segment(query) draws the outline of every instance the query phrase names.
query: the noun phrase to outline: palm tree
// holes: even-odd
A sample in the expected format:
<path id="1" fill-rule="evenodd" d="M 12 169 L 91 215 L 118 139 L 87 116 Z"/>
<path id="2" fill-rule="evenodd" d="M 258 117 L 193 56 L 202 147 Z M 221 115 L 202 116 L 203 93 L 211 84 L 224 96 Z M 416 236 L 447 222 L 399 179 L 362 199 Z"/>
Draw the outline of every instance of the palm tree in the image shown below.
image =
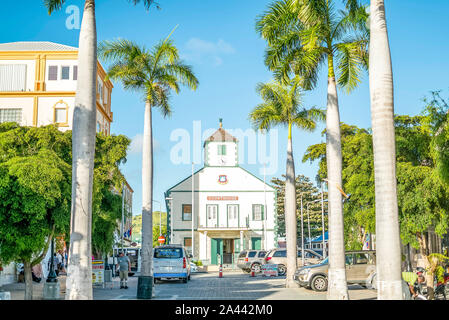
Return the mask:
<path id="1" fill-rule="evenodd" d="M 91 256 L 92 202 L 93 174 L 96 130 L 96 92 L 97 70 L 97 39 L 95 5 L 95 0 L 85 0 L 83 16 L 79 39 L 78 64 L 78 77 L 73 120 L 72 145 L 73 149 L 72 158 L 72 199 L 70 241 L 67 279 L 66 299 L 75 300 L 93 300 L 91 273 L 92 275 Z M 44 0 L 44 4 L 50 14 L 62 8 L 67 0 Z M 154 0 L 130 0 L 134 5 L 142 1 L 148 10 Z"/>
<path id="2" fill-rule="evenodd" d="M 329 250 L 328 299 L 348 299 L 345 266 L 345 247 L 344 240 L 342 195 L 340 191 L 342 184 L 342 161 L 339 108 L 337 90 L 337 84 L 341 87 L 345 88 L 348 93 L 355 89 L 360 81 L 363 68 L 367 68 L 368 59 L 367 48 L 369 43 L 366 25 L 367 15 L 365 8 L 355 0 L 345 0 L 346 10 L 336 11 L 334 0 L 281 0 L 270 5 L 269 10 L 259 17 L 256 24 L 256 29 L 268 43 L 265 60 L 266 65 L 275 73 L 277 79 L 283 82 L 287 82 L 291 74 L 300 75 L 303 79 L 303 87 L 312 88 L 317 84 L 319 68 L 327 61 L 328 81 L 326 121 L 326 144 L 328 176 L 329 204 Z"/>
<path id="3" fill-rule="evenodd" d="M 121 39 L 102 42 L 99 47 L 100 57 L 112 61 L 112 65 L 109 69 L 108 76 L 114 80 L 121 81 L 125 89 L 129 89 L 143 93 L 145 104 L 143 151 L 142 176 L 142 269 L 139 279 L 137 298 L 150 299 L 152 291 L 152 251 L 153 247 L 152 232 L 153 165 L 152 113 L 152 107 L 158 108 L 164 117 L 169 116 L 172 112 L 169 99 L 171 91 L 180 92 L 180 85 L 184 85 L 196 91 L 199 82 L 192 71 L 190 66 L 183 64 L 179 57 L 178 50 L 169 38 L 159 43 L 150 51 L 130 41 Z"/>
<path id="4" fill-rule="evenodd" d="M 397 197 L 396 174 L 396 158 L 394 116 L 393 74 L 384 4 L 384 0 L 371 0 L 370 34 L 371 33 L 369 70 L 373 140 L 375 179 L 376 218 L 376 251 L 378 289 L 378 300 L 402 300 L 401 263 L 401 252 Z"/>
<path id="5" fill-rule="evenodd" d="M 73 120 L 72 146 L 73 150 L 72 171 L 72 196 L 70 249 L 68 265 L 66 299 L 81 300 L 92 300 L 91 259 L 92 190 L 96 128 L 96 92 L 97 70 L 95 4 L 94 0 L 86 0 L 84 10 L 80 35 L 78 59 L 79 71 L 79 81 L 77 81 L 77 87 Z M 57 9 L 60 9 L 65 1 L 49 1 L 46 4 L 50 13 Z"/>
<path id="6" fill-rule="evenodd" d="M 301 108 L 301 90 L 299 78 L 295 78 L 288 86 L 283 85 L 277 82 L 273 82 L 266 84 L 260 82 L 257 86 L 257 90 L 264 102 L 254 108 L 249 117 L 255 128 L 268 131 L 272 126 L 279 125 L 283 125 L 288 127 L 288 138 L 285 193 L 285 218 L 287 245 L 287 269 L 286 288 L 298 287 L 294 281 L 293 277 L 296 270 L 297 254 L 297 233 L 296 200 L 295 173 L 292 144 L 292 128 L 295 124 L 298 128 L 308 131 L 313 131 L 316 126 L 316 120 L 324 120 L 324 114 L 321 110 L 313 108 L 309 109 Z"/>

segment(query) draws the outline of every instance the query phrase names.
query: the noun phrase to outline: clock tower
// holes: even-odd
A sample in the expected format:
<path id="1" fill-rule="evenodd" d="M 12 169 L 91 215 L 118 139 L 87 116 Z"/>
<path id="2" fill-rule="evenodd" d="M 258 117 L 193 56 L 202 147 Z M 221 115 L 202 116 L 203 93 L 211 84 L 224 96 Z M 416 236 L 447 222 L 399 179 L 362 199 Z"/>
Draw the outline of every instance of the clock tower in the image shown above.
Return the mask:
<path id="1" fill-rule="evenodd" d="M 220 119 L 219 128 L 216 132 L 207 139 L 204 144 L 205 166 L 216 167 L 233 167 L 238 166 L 238 140 L 223 129 L 222 119 Z"/>

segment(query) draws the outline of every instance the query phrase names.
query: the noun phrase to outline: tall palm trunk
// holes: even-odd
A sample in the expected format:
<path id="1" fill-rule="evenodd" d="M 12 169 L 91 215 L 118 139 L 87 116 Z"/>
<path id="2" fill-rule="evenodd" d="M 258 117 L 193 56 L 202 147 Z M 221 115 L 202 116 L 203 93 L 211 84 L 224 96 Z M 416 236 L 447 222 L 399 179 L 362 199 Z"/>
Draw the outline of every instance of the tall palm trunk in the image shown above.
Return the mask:
<path id="1" fill-rule="evenodd" d="M 328 287 L 327 298 L 330 300 L 345 300 L 349 299 L 346 280 L 345 259 L 345 250 L 343 220 L 343 213 L 342 196 L 338 188 L 342 186 L 342 157 L 341 144 L 340 121 L 338 98 L 335 77 L 333 71 L 333 58 L 329 57 L 329 64 L 328 93 L 327 102 L 326 125 L 326 135 L 327 145 L 326 149 L 327 157 L 328 179 L 328 200 L 329 246 L 329 258 Z"/>
<path id="2" fill-rule="evenodd" d="M 402 300 L 401 263 L 401 254 L 397 199 L 396 174 L 396 153 L 395 146 L 394 113 L 393 76 L 384 5 L 384 0 L 371 0 L 371 15 L 370 30 L 371 34 L 370 49 L 370 64 L 369 69 L 373 139 L 376 207 L 376 250 L 378 289 L 378 300 Z"/>
<path id="3" fill-rule="evenodd" d="M 285 201 L 285 213 L 287 249 L 287 263 L 286 286 L 288 288 L 293 288 L 297 286 L 293 278 L 297 265 L 297 230 L 296 207 L 295 171 L 292 147 L 292 124 L 289 122 L 288 133 L 287 162 L 286 167 Z"/>
<path id="4" fill-rule="evenodd" d="M 152 129 L 152 107 L 149 101 L 147 101 L 145 106 L 144 129 L 143 145 L 142 166 L 142 249 L 141 253 L 142 257 L 141 275 L 142 279 L 145 278 L 152 277 L 153 273 L 152 267 L 153 237 L 152 203 L 153 197 L 153 152 Z M 144 293 L 139 293 L 139 287 L 138 289 L 138 295 L 145 296 L 147 295 Z M 142 282 L 146 280 L 138 280 Z"/>
<path id="5" fill-rule="evenodd" d="M 73 151 L 72 170 L 72 197 L 71 220 L 70 247 L 68 266 L 66 299 L 75 300 L 92 300 L 93 296 L 92 289 L 91 238 L 92 216 L 92 198 L 93 176 L 96 130 L 96 91 L 97 69 L 97 43 L 95 9 L 95 0 L 86 0 L 84 10 L 79 42 L 78 63 L 79 77 L 77 83 L 73 121 L 72 144 Z"/>

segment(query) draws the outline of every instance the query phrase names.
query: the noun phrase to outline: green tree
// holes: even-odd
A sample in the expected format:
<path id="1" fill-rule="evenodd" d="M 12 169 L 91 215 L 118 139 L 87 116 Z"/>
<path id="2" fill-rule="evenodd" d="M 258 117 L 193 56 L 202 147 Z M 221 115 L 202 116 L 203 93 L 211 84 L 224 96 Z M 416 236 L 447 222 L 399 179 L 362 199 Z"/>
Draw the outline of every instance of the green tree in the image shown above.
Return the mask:
<path id="1" fill-rule="evenodd" d="M 368 60 L 367 48 L 369 43 L 369 35 L 366 27 L 367 15 L 365 7 L 360 5 L 356 0 L 344 0 L 345 10 L 336 10 L 336 1 L 330 0 L 281 0 L 272 4 L 264 14 L 258 18 L 256 26 L 258 32 L 268 42 L 265 63 L 276 75 L 278 79 L 287 82 L 291 75 L 300 76 L 305 88 L 312 88 L 317 84 L 319 68 L 327 61 L 327 80 L 328 86 L 327 97 L 326 128 L 328 181 L 332 182 L 328 185 L 329 199 L 329 242 L 330 260 L 328 299 L 348 299 L 345 269 L 345 261 L 343 237 L 343 219 L 342 196 L 340 190 L 342 183 L 342 163 L 339 108 L 337 90 L 337 84 L 350 92 L 355 88 L 361 80 L 362 70 L 367 68 Z"/>
<path id="2" fill-rule="evenodd" d="M 301 90 L 299 78 L 295 78 L 287 87 L 277 82 L 273 82 L 265 84 L 260 82 L 257 87 L 258 92 L 264 101 L 254 108 L 249 116 L 250 120 L 255 128 L 259 130 L 268 130 L 273 126 L 282 125 L 288 127 L 288 136 L 287 155 L 285 193 L 285 216 L 287 248 L 287 272 L 286 287 L 296 287 L 293 277 L 296 268 L 296 263 L 297 253 L 296 248 L 297 238 L 296 203 L 295 180 L 295 173 L 292 144 L 292 127 L 296 126 L 301 129 L 307 131 L 313 131 L 316 126 L 316 122 L 325 118 L 321 110 L 314 108 L 307 109 L 302 107 L 301 102 Z"/>
<path id="3" fill-rule="evenodd" d="M 59 156 L 57 151 L 70 146 L 69 134 L 59 132 L 55 127 L 33 128 L 24 128 L 14 124 L 9 123 L 0 125 L 0 260 L 6 264 L 13 261 L 24 263 L 25 285 L 25 300 L 32 300 L 33 294 L 31 268 L 42 261 L 53 238 L 57 235 L 66 233 L 69 227 L 70 215 L 70 180 L 71 174 L 70 165 Z"/>
<path id="4" fill-rule="evenodd" d="M 66 300 L 93 300 L 91 273 L 92 275 L 91 256 L 92 194 L 96 127 L 96 113 L 97 49 L 96 4 L 95 0 L 85 0 L 83 15 L 79 39 L 78 64 L 78 76 L 73 125 L 73 159 L 72 204 L 71 233 L 79 235 L 71 238 L 68 266 Z M 43 0 L 45 6 L 50 14 L 62 8 L 67 0 Z M 135 5 L 141 1 L 148 10 L 154 0 L 129 0 Z"/>
<path id="5" fill-rule="evenodd" d="M 3 183 L 0 189 L 0 198 L 9 199 L 0 203 L 0 212 L 4 212 L 0 234 L 0 260 L 24 262 L 27 280 L 26 299 L 32 298 L 31 274 L 29 271 L 32 266 L 42 261 L 46 254 L 51 239 L 57 236 L 69 241 L 71 191 L 70 190 L 71 166 L 71 131 L 61 132 L 55 126 L 38 127 L 24 127 L 11 123 L 0 124 L 0 161 Z M 95 252 L 99 255 L 111 251 L 113 239 L 113 232 L 116 228 L 117 220 L 121 213 L 121 197 L 116 194 L 123 178 L 119 170 L 119 165 L 125 161 L 126 152 L 131 140 L 123 136 L 105 136 L 98 133 L 97 138 L 94 170 L 92 244 Z M 16 243 L 27 243 L 21 250 L 17 250 Z M 43 213 L 46 208 L 47 214 Z"/>
<path id="6" fill-rule="evenodd" d="M 178 49 L 169 38 L 158 43 L 151 51 L 131 41 L 119 39 L 119 40 L 102 42 L 99 49 L 100 55 L 105 60 L 112 61 L 112 65 L 109 69 L 108 75 L 111 79 L 122 82 L 124 88 L 142 93 L 145 103 L 143 152 L 142 173 L 142 264 L 142 271 L 139 280 L 138 294 L 144 289 L 143 281 L 152 282 L 152 229 L 153 175 L 153 156 L 152 107 L 157 108 L 161 111 L 164 117 L 169 116 L 172 112 L 169 98 L 172 91 L 179 93 L 182 84 L 196 91 L 198 81 L 191 68 L 180 60 Z M 148 292 L 141 295 L 148 296 Z"/>

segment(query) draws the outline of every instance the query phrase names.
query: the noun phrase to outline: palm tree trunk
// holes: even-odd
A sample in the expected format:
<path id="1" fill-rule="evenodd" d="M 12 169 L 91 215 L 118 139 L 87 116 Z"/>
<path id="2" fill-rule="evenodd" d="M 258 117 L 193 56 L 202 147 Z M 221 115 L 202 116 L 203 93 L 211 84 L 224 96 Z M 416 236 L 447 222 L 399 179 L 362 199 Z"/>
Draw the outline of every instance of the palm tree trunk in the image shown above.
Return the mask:
<path id="1" fill-rule="evenodd" d="M 32 300 L 33 298 L 33 287 L 32 274 L 32 270 L 31 263 L 29 262 L 24 262 L 24 271 L 25 291 L 25 297 L 24 295 L 25 300 Z"/>
<path id="2" fill-rule="evenodd" d="M 328 79 L 328 92 L 327 103 L 326 126 L 326 135 L 327 145 L 326 149 L 327 157 L 328 179 L 328 210 L 329 228 L 329 258 L 328 287 L 327 298 L 330 300 L 349 300 L 346 280 L 345 259 L 345 244 L 344 239 L 343 216 L 342 194 L 338 188 L 342 186 L 342 157 L 341 144 L 340 121 L 337 90 L 335 78 L 333 74 L 333 58 L 329 57 L 329 68 L 332 72 Z"/>
<path id="3" fill-rule="evenodd" d="M 141 254 L 142 258 L 141 277 L 153 277 L 152 263 L 153 261 L 152 255 L 153 249 L 153 225 L 152 212 L 153 190 L 153 152 L 152 129 L 152 107 L 149 101 L 147 101 L 145 107 L 144 130 L 142 164 L 142 245 Z"/>
<path id="4" fill-rule="evenodd" d="M 297 230 L 296 207 L 295 171 L 292 147 L 292 124 L 289 123 L 288 143 L 287 154 L 286 174 L 285 193 L 285 215 L 287 251 L 287 261 L 286 288 L 295 288 L 297 286 L 293 278 L 297 265 Z"/>
<path id="5" fill-rule="evenodd" d="M 401 253 L 396 184 L 396 160 L 394 118 L 394 100 L 392 68 L 384 5 L 384 0 L 371 0 L 371 15 L 370 30 L 371 34 L 370 47 L 370 64 L 369 69 L 373 139 L 376 207 L 376 250 L 378 289 L 378 300 L 402 300 L 401 263 Z"/>
<path id="6" fill-rule="evenodd" d="M 92 285 L 91 242 L 92 208 L 92 194 L 96 128 L 96 91 L 97 69 L 97 43 L 95 9 L 95 0 L 86 0 L 84 10 L 79 42 L 78 63 L 79 77 L 77 83 L 73 121 L 72 144 L 73 151 L 72 170 L 72 198 L 71 219 L 70 250 L 68 264 L 66 299 L 73 300 L 93 300 Z"/>

